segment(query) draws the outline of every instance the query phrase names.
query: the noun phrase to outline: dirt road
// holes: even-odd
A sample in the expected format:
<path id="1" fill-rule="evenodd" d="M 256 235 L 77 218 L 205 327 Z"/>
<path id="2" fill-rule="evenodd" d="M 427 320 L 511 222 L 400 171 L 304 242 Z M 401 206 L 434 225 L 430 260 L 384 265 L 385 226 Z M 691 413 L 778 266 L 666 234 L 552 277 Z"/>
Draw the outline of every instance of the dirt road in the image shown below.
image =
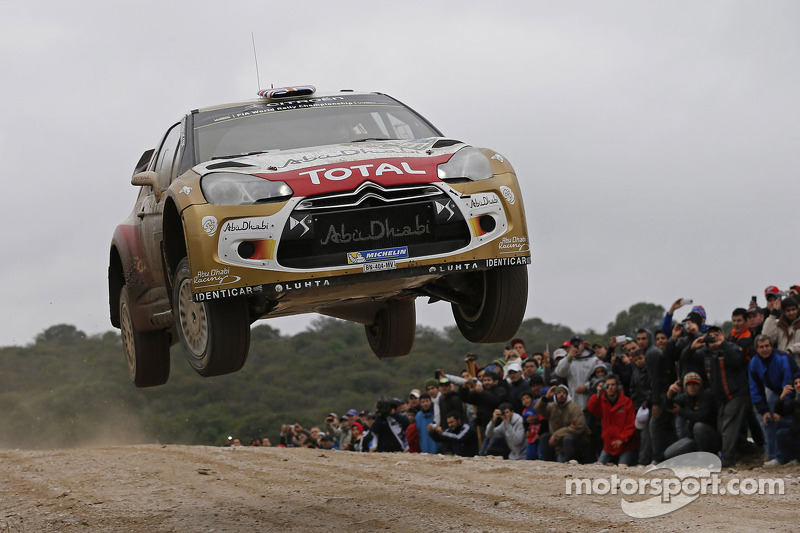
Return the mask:
<path id="1" fill-rule="evenodd" d="M 533 461 L 512 462 L 494 458 L 464 459 L 413 454 L 370 454 L 300 449 L 144 445 L 47 451 L 0 450 L 0 532 L 261 532 L 274 531 L 399 532 L 454 531 L 476 532 L 537 531 L 547 532 L 754 531 L 788 531 L 795 528 L 800 487 L 800 467 L 788 467 L 723 474 L 722 481 L 744 477 L 784 479 L 785 495 L 702 496 L 687 506 L 666 516 L 637 520 L 621 512 L 621 495 L 566 495 L 568 477 L 592 479 L 642 475 L 643 470 L 594 465 L 562 465 Z"/>

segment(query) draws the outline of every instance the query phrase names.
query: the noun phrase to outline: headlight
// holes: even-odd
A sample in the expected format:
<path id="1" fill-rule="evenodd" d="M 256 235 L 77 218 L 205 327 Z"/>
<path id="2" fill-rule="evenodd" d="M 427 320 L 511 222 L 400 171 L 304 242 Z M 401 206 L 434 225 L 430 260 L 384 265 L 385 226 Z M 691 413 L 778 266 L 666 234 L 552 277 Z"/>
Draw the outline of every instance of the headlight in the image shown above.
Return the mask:
<path id="1" fill-rule="evenodd" d="M 437 167 L 438 177 L 442 180 L 466 179 L 473 181 L 487 179 L 493 177 L 493 173 L 490 162 L 480 151 L 472 147 L 464 147 L 453 155 L 448 162 L 440 165 Z"/>
<path id="2" fill-rule="evenodd" d="M 273 181 L 244 174 L 219 172 L 208 174 L 202 178 L 201 187 L 206 199 L 211 203 L 217 205 L 246 205 L 259 203 L 280 201 L 290 198 L 293 194 L 292 190 L 284 181 Z"/>

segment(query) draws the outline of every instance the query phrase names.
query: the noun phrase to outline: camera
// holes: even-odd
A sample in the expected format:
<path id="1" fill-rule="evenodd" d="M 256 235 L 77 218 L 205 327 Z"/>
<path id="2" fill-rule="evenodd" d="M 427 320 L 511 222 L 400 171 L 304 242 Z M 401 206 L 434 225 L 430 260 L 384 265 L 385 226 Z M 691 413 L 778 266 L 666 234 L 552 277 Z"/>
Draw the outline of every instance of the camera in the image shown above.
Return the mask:
<path id="1" fill-rule="evenodd" d="M 703 344 L 709 345 L 714 344 L 716 341 L 715 337 L 709 334 L 706 334 L 703 340 Z"/>

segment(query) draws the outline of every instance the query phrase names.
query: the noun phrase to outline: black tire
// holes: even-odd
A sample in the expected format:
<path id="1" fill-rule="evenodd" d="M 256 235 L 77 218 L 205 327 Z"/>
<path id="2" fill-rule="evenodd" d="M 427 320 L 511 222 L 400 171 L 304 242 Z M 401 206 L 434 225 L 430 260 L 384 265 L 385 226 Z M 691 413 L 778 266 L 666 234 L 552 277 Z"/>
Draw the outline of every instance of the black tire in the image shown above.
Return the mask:
<path id="1" fill-rule="evenodd" d="M 173 310 L 176 331 L 188 362 L 197 373 L 206 377 L 228 374 L 240 370 L 244 365 L 249 351 L 250 331 L 247 301 L 243 296 L 203 302 L 194 302 L 192 298 L 191 276 L 188 259 L 184 258 L 178 265 L 173 282 Z"/>
<path id="2" fill-rule="evenodd" d="M 148 387 L 161 385 L 167 382 L 170 370 L 170 340 L 166 330 L 160 330 L 140 332 L 136 328 L 132 318 L 130 297 L 127 285 L 123 285 L 120 292 L 119 305 L 120 326 L 123 346 L 130 377 L 136 387 Z"/>
<path id="3" fill-rule="evenodd" d="M 526 265 L 515 265 L 471 273 L 466 283 L 469 305 L 452 305 L 453 314 L 458 327 L 464 337 L 471 342 L 478 343 L 504 342 L 514 336 L 521 324 L 526 310 L 528 291 L 528 274 Z"/>
<path id="4" fill-rule="evenodd" d="M 377 357 L 386 358 L 406 355 L 411 351 L 415 339 L 416 321 L 416 312 L 414 300 L 388 300 L 385 308 L 381 309 L 375 316 L 375 322 L 371 325 L 365 325 L 366 335 L 371 348 Z"/>

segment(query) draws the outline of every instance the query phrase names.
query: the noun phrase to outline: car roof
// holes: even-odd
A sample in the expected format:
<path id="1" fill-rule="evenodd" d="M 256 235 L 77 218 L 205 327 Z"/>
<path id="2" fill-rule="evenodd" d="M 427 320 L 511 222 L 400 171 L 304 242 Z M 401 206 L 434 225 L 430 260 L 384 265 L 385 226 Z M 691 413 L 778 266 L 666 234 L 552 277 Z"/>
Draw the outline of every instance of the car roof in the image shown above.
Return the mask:
<path id="1" fill-rule="evenodd" d="M 284 101 L 299 100 L 344 95 L 375 95 L 377 94 L 384 95 L 384 93 L 366 91 L 344 90 L 331 92 L 319 92 L 309 95 L 271 100 L 267 98 L 259 98 L 250 100 L 221 104 L 195 109 L 192 113 L 204 112 L 236 107 L 244 105 L 261 104 L 271 101 Z"/>

